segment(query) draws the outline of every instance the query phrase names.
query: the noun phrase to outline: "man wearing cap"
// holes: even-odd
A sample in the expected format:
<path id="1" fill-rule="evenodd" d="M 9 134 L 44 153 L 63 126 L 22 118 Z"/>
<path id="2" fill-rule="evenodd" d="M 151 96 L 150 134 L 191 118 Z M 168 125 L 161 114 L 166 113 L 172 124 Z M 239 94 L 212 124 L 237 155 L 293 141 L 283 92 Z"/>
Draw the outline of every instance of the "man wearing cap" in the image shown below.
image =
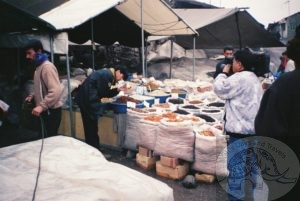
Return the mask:
<path id="1" fill-rule="evenodd" d="M 46 131 L 45 136 L 47 137 L 57 135 L 57 134 L 61 119 L 61 109 L 62 103 L 60 99 L 61 98 L 62 90 L 60 83 L 59 76 L 56 68 L 53 63 L 48 60 L 48 55 L 43 53 L 43 48 L 42 44 L 39 40 L 33 39 L 27 43 L 25 47 L 25 51 L 26 59 L 34 64 L 36 68 L 34 74 L 34 88 L 33 93 L 26 97 L 25 101 L 30 102 L 35 101 L 35 106 L 32 111 L 33 116 L 42 117 Z"/>
<path id="2" fill-rule="evenodd" d="M 91 73 L 79 87 L 79 90 L 75 100 L 78 104 L 80 109 L 83 122 L 86 143 L 98 149 L 100 148 L 99 138 L 98 133 L 98 118 L 103 114 L 104 108 L 100 101 L 102 98 L 107 97 L 109 98 L 117 95 L 121 89 L 122 91 L 127 87 L 116 88 L 118 87 L 113 87 L 115 83 L 121 80 L 126 80 L 128 76 L 125 67 L 121 66 L 117 66 L 114 68 L 106 68 L 97 70 Z"/>

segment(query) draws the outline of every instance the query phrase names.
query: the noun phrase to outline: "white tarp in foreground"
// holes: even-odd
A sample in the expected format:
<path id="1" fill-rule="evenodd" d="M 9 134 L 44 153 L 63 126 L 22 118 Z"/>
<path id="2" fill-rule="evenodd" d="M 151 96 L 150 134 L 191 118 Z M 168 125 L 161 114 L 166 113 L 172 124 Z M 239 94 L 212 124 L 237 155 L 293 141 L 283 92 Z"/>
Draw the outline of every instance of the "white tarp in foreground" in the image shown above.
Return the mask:
<path id="1" fill-rule="evenodd" d="M 99 151 L 80 141 L 70 137 L 57 136 L 45 139 L 41 163 L 41 170 L 36 193 L 36 200 L 77 201 L 101 200 L 146 201 L 173 201 L 173 190 L 164 183 L 152 178 L 148 176 L 119 164 L 107 161 Z M 0 190 L 1 200 L 32 200 L 38 167 L 38 161 L 42 140 L 30 142 L 6 147 L 0 149 Z"/>

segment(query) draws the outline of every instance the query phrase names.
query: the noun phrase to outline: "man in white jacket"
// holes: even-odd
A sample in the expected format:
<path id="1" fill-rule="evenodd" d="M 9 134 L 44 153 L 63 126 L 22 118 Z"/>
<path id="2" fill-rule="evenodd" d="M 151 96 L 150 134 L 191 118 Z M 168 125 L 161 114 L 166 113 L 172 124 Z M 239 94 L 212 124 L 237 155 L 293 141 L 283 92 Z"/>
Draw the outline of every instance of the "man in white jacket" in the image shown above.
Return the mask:
<path id="1" fill-rule="evenodd" d="M 226 134 L 230 136 L 228 148 L 228 168 L 229 172 L 228 181 L 228 197 L 230 201 L 235 200 L 244 200 L 249 198 L 254 199 L 253 190 L 252 193 L 242 187 L 247 179 L 256 175 L 251 172 L 248 172 L 249 168 L 244 164 L 249 164 L 248 161 L 244 161 L 238 164 L 234 159 L 238 160 L 242 159 L 236 155 L 248 154 L 241 158 L 247 160 L 257 160 L 256 159 L 254 154 L 249 157 L 248 147 L 231 146 L 235 141 L 255 135 L 254 121 L 259 108 L 261 99 L 263 94 L 263 90 L 260 82 L 257 76 L 251 71 L 252 67 L 251 62 L 252 57 L 251 53 L 245 50 L 240 50 L 235 53 L 232 66 L 228 65 L 224 67 L 223 72 L 216 77 L 214 85 L 214 92 L 222 99 L 226 100 L 225 107 L 225 128 Z M 236 175 L 236 170 L 239 170 L 240 175 L 244 175 L 243 179 L 239 179 L 239 184 L 234 186 L 231 182 L 237 180 Z M 231 67 L 234 75 L 228 76 Z"/>

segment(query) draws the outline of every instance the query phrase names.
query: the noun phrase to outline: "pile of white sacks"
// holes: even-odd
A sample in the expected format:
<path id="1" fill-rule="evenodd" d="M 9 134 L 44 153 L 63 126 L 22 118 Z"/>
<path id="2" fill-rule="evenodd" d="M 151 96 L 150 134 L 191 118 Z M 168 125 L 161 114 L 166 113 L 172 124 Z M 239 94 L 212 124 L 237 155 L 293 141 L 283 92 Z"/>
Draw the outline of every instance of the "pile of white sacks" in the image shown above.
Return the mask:
<path id="1" fill-rule="evenodd" d="M 160 94 L 159 90 L 169 95 L 165 103 L 159 103 L 159 100 L 155 100 L 155 103 L 151 107 L 139 108 L 128 108 L 127 111 L 125 139 L 123 146 L 124 148 L 135 151 L 139 145 L 154 151 L 154 155 L 160 155 L 182 159 L 191 163 L 191 168 L 197 171 L 217 175 L 227 175 L 227 147 L 226 136 L 223 132 L 224 101 L 219 99 L 214 93 L 211 83 L 198 81 L 194 82 L 178 80 L 165 80 L 163 83 L 157 83 L 159 87 L 154 94 Z M 183 90 L 187 93 L 183 94 L 170 93 Z M 139 96 L 151 96 L 152 91 L 148 90 L 148 94 L 143 94 Z"/>

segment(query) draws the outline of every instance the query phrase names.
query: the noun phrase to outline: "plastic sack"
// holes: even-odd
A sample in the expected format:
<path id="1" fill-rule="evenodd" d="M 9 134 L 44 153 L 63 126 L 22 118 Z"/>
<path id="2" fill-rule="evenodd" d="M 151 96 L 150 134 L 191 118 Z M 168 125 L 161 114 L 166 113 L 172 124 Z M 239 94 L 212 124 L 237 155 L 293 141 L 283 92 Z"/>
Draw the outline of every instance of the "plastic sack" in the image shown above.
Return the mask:
<path id="1" fill-rule="evenodd" d="M 171 157 L 179 158 L 190 162 L 194 160 L 194 146 L 195 136 L 193 130 L 192 124 L 191 123 L 187 124 L 185 122 L 184 126 L 180 125 L 181 124 L 173 125 L 165 125 L 161 123 L 158 127 L 157 132 L 157 138 L 156 143 L 154 149 L 154 154 L 157 155 L 161 155 Z"/>
<path id="2" fill-rule="evenodd" d="M 192 165 L 192 169 L 205 173 L 214 175 L 223 176 L 228 176 L 227 163 L 227 146 L 226 135 L 222 135 L 222 131 L 219 130 L 209 125 L 204 125 L 195 130 L 196 135 L 195 142 L 195 160 Z M 215 136 L 207 136 L 199 134 L 203 131 L 210 131 Z"/>

